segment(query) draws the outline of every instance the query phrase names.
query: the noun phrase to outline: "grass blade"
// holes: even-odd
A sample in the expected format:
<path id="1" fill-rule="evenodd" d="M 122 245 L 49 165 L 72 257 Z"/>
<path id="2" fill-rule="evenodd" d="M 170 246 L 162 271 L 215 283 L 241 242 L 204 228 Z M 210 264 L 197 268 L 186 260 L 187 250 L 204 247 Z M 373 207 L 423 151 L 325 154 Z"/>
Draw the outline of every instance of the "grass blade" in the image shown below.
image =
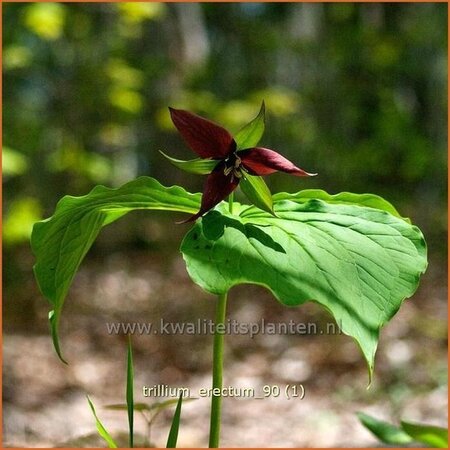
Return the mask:
<path id="1" fill-rule="evenodd" d="M 181 410 L 183 398 L 183 394 L 181 393 L 179 398 L 175 412 L 172 421 L 171 427 L 168 438 L 166 448 L 176 448 L 178 436 L 181 413 Z"/>
<path id="2" fill-rule="evenodd" d="M 134 447 L 134 394 L 133 390 L 134 380 L 133 358 L 132 354 L 131 337 L 129 334 L 128 339 L 127 366 L 127 375 L 126 396 L 126 400 L 128 413 L 129 431 L 129 447 L 132 448 Z"/>
<path id="3" fill-rule="evenodd" d="M 96 421 L 96 425 L 98 433 L 106 442 L 107 443 L 109 448 L 117 448 L 117 445 L 114 440 L 105 428 L 97 416 L 95 408 L 88 395 L 87 398 L 88 402 L 93 414 Z"/>

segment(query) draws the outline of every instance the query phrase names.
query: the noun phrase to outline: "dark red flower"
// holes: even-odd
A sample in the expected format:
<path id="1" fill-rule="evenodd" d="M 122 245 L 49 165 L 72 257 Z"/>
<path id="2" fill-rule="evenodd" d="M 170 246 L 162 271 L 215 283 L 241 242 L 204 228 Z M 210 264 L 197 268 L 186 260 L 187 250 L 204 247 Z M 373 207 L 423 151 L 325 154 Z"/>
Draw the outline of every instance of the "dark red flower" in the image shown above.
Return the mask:
<path id="1" fill-rule="evenodd" d="M 302 170 L 274 150 L 258 147 L 238 150 L 236 142 L 231 134 L 222 127 L 209 120 L 184 110 L 169 108 L 172 120 L 181 135 L 188 146 L 203 159 L 211 159 L 218 162 L 206 179 L 200 209 L 197 213 L 183 222 L 195 221 L 223 200 L 236 189 L 243 175 L 248 174 L 256 176 L 267 175 L 279 171 L 298 176 L 311 176 L 315 175 Z"/>

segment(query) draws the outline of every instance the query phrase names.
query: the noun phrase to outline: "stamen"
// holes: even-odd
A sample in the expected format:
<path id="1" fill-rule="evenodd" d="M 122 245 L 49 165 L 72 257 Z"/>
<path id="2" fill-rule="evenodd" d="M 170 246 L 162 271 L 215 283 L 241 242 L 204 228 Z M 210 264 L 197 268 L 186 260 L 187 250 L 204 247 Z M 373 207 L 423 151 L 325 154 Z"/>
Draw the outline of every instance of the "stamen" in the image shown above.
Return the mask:
<path id="1" fill-rule="evenodd" d="M 227 176 L 233 171 L 233 167 L 226 167 L 224 170 L 224 175 Z"/>

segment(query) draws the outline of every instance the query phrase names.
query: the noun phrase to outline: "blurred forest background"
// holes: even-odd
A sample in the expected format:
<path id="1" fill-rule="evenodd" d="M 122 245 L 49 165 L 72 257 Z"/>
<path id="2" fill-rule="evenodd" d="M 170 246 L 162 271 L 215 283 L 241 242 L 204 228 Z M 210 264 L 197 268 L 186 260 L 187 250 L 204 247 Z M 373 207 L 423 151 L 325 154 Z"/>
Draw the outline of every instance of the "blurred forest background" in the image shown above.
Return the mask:
<path id="1" fill-rule="evenodd" d="M 320 173 L 315 179 L 298 179 L 275 174 L 266 180 L 273 191 L 322 188 L 334 194 L 341 191 L 370 192 L 384 196 L 422 228 L 429 245 L 430 267 L 417 294 L 407 302 L 382 334 L 373 386 L 367 391 L 367 370 L 355 344 L 346 336 L 227 336 L 225 384 L 256 387 L 265 384 L 305 383 L 305 401 L 270 400 L 228 399 L 224 402 L 223 444 L 233 446 L 374 446 L 374 439 L 358 424 L 354 411 L 361 410 L 395 422 L 402 418 L 446 425 L 447 165 L 447 4 L 357 4 L 259 3 L 203 4 L 123 3 L 117 4 L 3 3 L 3 190 L 4 446 L 93 445 L 87 436 L 96 429 L 84 396 L 91 394 L 106 425 L 114 431 L 126 430 L 125 414 L 103 410 L 102 405 L 123 400 L 125 344 L 121 336 L 108 336 L 104 323 L 112 320 L 174 321 L 213 317 L 214 299 L 191 284 L 177 248 L 187 226 L 175 226 L 176 214 L 135 213 L 105 229 L 86 258 L 70 292 L 62 325 L 62 340 L 70 366 L 59 363 L 51 347 L 46 318 L 48 306 L 38 291 L 32 275 L 33 258 L 28 241 L 33 222 L 51 215 L 57 201 L 64 194 L 83 195 L 98 183 L 114 187 L 143 174 L 156 177 L 165 185 L 178 184 L 195 193 L 202 188 L 203 178 L 178 171 L 159 155 L 158 149 L 185 160 L 194 157 L 181 141 L 169 119 L 168 106 L 192 110 L 236 131 L 256 114 L 263 98 L 267 107 L 267 128 L 261 144 L 274 148 L 306 170 Z M 211 338 L 207 336 L 135 336 L 137 401 L 141 401 L 139 386 L 161 383 L 177 386 L 208 387 L 211 362 Z M 298 309 L 283 309 L 263 288 L 245 286 L 231 292 L 229 316 L 241 320 L 329 322 L 329 315 L 310 304 Z M 186 403 L 180 437 L 181 447 L 207 444 L 209 400 Z M 162 416 L 152 432 L 152 443 L 163 447 L 170 416 Z"/>

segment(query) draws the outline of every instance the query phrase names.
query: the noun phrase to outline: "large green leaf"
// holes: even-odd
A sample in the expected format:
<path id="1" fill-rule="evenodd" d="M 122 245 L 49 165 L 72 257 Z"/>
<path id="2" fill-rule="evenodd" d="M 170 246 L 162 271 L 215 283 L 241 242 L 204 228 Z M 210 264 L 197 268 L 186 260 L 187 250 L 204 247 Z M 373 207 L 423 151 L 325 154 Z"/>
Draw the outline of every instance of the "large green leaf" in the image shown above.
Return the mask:
<path id="1" fill-rule="evenodd" d="M 66 196 L 58 204 L 52 217 L 34 225 L 31 240 L 32 250 L 37 259 L 34 268 L 35 275 L 42 293 L 50 302 L 53 308 L 49 315 L 54 345 L 59 356 L 63 361 L 58 338 L 58 325 L 65 298 L 74 276 L 80 264 L 102 227 L 116 220 L 131 211 L 140 209 L 178 211 L 192 214 L 199 210 L 200 194 L 191 194 L 179 187 L 165 187 L 150 177 L 141 177 L 116 189 L 97 186 L 87 195 L 79 197 Z"/>
<path id="2" fill-rule="evenodd" d="M 328 203 L 347 204 L 363 206 L 369 207 L 385 211 L 397 217 L 402 218 L 408 222 L 411 223 L 409 219 L 403 218 L 392 204 L 380 196 L 372 194 L 358 194 L 347 192 L 343 192 L 333 195 L 318 189 L 306 189 L 308 190 L 303 190 L 294 195 L 284 192 L 274 194 L 273 199 L 277 201 L 283 200 L 287 200 L 304 203 L 312 199 L 317 199 L 326 201 Z"/>
<path id="3" fill-rule="evenodd" d="M 295 306 L 314 300 L 330 311 L 343 331 L 357 341 L 367 361 L 371 376 L 380 329 L 396 313 L 404 299 L 411 296 L 417 288 L 420 274 L 427 268 L 425 240 L 418 228 L 384 210 L 361 206 L 357 195 L 353 197 L 353 204 L 331 203 L 315 199 L 303 201 L 300 193 L 280 196 L 274 203 L 275 217 L 255 207 L 237 207 L 238 215 L 229 215 L 224 205 L 209 213 L 190 230 L 183 241 L 181 248 L 191 279 L 207 291 L 216 294 L 223 294 L 233 286 L 243 283 L 254 283 L 267 287 L 284 305 Z"/>

